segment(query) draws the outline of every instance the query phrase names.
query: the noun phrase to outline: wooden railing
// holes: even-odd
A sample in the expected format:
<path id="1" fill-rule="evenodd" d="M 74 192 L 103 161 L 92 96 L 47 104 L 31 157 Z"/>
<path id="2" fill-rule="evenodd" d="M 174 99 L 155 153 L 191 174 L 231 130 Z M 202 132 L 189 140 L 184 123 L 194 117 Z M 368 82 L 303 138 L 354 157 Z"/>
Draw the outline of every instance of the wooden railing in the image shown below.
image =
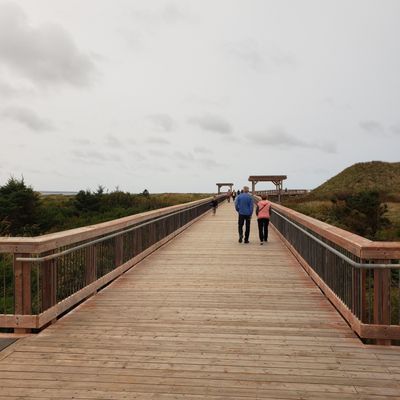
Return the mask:
<path id="1" fill-rule="evenodd" d="M 280 191 L 281 197 L 282 196 L 296 196 L 305 195 L 309 193 L 309 190 L 303 189 L 286 189 L 288 190 L 284 190 Z M 270 196 L 276 196 L 280 195 L 278 190 L 265 190 L 263 191 L 256 191 L 255 194 L 259 196 L 263 195 L 261 194 L 266 194 Z"/>
<path id="2" fill-rule="evenodd" d="M 273 203 L 271 215 L 271 221 L 272 225 L 311 277 L 356 333 L 367 342 L 386 345 L 400 343 L 400 242 L 375 242 L 335 227 L 277 204 Z"/>
<path id="3" fill-rule="evenodd" d="M 13 328 L 15 332 L 21 333 L 34 329 L 40 329 L 106 285 L 162 245 L 175 236 L 211 209 L 211 198 L 147 212 L 99 224 L 37 237 L 0 237 L 0 313 L 0 328 Z M 218 196 L 218 201 L 223 201 L 226 195 Z"/>

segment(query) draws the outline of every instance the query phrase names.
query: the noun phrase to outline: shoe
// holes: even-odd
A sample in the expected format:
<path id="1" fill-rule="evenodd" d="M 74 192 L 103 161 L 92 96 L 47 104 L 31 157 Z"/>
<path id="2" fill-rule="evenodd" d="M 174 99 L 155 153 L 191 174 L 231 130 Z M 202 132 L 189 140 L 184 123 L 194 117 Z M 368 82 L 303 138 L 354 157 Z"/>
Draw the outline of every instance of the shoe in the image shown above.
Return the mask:
<path id="1" fill-rule="evenodd" d="M 240 243 L 242 243 L 243 239 L 241 236 L 238 241 Z"/>
<path id="2" fill-rule="evenodd" d="M 263 245 L 263 242 L 261 240 L 260 245 Z"/>
<path id="3" fill-rule="evenodd" d="M 249 240 L 245 240 L 244 243 L 248 244 L 249 242 Z"/>

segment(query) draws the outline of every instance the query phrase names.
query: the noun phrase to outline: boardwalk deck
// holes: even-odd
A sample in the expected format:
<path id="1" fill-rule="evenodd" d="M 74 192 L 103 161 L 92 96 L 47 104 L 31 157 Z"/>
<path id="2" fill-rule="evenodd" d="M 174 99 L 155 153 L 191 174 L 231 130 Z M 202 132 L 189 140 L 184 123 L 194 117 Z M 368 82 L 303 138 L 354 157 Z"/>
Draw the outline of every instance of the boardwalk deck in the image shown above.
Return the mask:
<path id="1" fill-rule="evenodd" d="M 43 399 L 47 398 L 68 399 L 210 399 L 377 399 L 400 398 L 400 349 L 391 347 L 369 347 L 362 344 L 309 278 L 280 240 L 272 233 L 268 244 L 259 246 L 254 223 L 250 244 L 237 244 L 235 217 L 232 204 L 225 204 L 219 208 L 216 216 L 208 215 L 165 246 L 147 258 L 104 290 L 84 303 L 72 312 L 36 336 L 22 339 L 0 354 L 0 399 Z"/>

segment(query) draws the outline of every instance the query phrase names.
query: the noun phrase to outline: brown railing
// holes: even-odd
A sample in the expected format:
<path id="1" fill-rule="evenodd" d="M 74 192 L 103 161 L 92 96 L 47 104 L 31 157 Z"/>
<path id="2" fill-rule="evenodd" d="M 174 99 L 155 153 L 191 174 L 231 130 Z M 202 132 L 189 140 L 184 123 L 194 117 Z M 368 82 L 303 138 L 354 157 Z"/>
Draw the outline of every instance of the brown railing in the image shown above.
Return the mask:
<path id="1" fill-rule="evenodd" d="M 357 334 L 368 343 L 385 344 L 400 344 L 400 242 L 374 242 L 299 213 L 277 204 L 273 203 L 271 215 L 271 221 L 272 225 L 312 278 Z"/>
<path id="2" fill-rule="evenodd" d="M 271 196 L 278 196 L 279 194 L 282 196 L 296 196 L 305 195 L 309 193 L 311 191 L 304 189 L 286 189 L 281 191 L 277 190 L 272 190 L 256 191 L 255 194 L 259 196 L 263 194 L 265 194 Z"/>
<path id="3" fill-rule="evenodd" d="M 0 313 L 0 328 L 12 328 L 17 332 L 25 332 L 30 329 L 40 329 L 106 285 L 170 239 L 175 236 L 211 209 L 211 197 L 202 200 L 143 213 L 99 224 L 37 237 L 0 237 Z M 217 197 L 219 201 L 225 200 L 225 195 Z"/>

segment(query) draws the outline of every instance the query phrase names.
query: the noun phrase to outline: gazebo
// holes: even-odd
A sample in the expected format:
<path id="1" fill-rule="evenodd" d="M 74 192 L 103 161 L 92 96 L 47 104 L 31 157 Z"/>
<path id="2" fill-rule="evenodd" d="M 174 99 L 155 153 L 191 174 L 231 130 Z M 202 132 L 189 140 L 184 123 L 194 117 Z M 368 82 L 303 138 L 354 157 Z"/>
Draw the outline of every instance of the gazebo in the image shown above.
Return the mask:
<path id="1" fill-rule="evenodd" d="M 229 186 L 231 193 L 232 191 L 233 183 L 216 183 L 216 184 L 218 187 L 218 194 L 222 193 L 221 192 L 221 187 L 227 186 L 228 188 Z"/>
<path id="2" fill-rule="evenodd" d="M 278 202 L 280 202 L 282 187 L 282 182 L 287 179 L 287 175 L 278 175 L 264 176 L 260 176 L 256 175 L 258 176 L 250 176 L 248 180 L 253 183 L 252 184 L 252 190 L 253 196 L 255 193 L 255 187 L 258 182 L 271 182 L 275 184 L 278 195 Z"/>

